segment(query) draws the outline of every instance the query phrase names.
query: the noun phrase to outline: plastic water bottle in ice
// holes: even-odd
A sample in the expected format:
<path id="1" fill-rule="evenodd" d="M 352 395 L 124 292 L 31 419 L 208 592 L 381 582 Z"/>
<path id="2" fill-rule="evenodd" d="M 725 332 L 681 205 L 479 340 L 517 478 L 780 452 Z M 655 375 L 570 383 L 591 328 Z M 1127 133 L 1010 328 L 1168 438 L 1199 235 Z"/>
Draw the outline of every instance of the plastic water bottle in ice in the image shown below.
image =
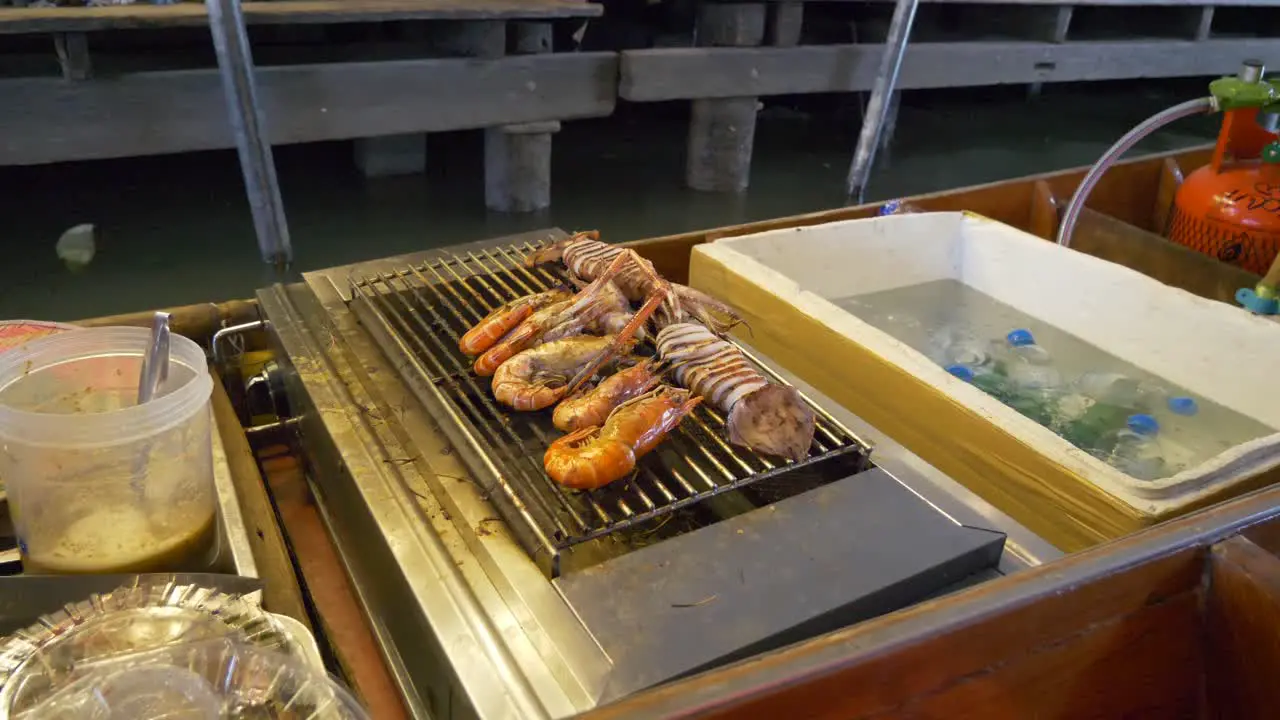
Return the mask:
<path id="1" fill-rule="evenodd" d="M 1008 333 L 1001 353 L 1004 357 L 1004 367 L 1013 391 L 1006 403 L 1025 416 L 1046 427 L 1055 428 L 1059 421 L 1059 404 L 1061 397 L 1061 377 L 1048 351 L 1036 344 L 1030 332 L 1021 328 Z"/>
<path id="2" fill-rule="evenodd" d="M 1099 446 L 1105 436 L 1126 427 L 1129 417 L 1136 414 L 1151 416 L 1168 428 L 1175 427 L 1184 418 L 1196 415 L 1199 406 L 1193 398 L 1173 394 L 1156 383 L 1141 381 L 1119 373 L 1090 372 L 1084 374 L 1073 383 L 1069 397 L 1081 400 L 1079 412 L 1069 414 L 1070 418 L 1062 432 L 1063 437 L 1078 447 L 1091 451 Z"/>
<path id="3" fill-rule="evenodd" d="M 1009 365 L 1007 372 L 1012 383 L 1025 390 L 1046 390 L 1057 389 L 1061 384 L 1061 377 L 1048 351 L 1037 344 L 1031 332 L 1025 329 L 1017 329 L 1010 332 L 1006 337 Z"/>
<path id="4" fill-rule="evenodd" d="M 958 363 L 954 363 L 944 368 L 952 375 L 975 386 L 990 395 L 1003 402 L 1007 402 L 1010 395 L 1006 378 L 995 371 L 991 364 L 987 363 L 975 365 L 969 365 Z"/>
<path id="5" fill-rule="evenodd" d="M 1160 417 L 1169 414 L 1186 417 L 1193 416 L 1198 413 L 1198 405 L 1194 398 L 1176 394 L 1157 383 L 1138 380 L 1119 373 L 1087 372 L 1074 382 L 1077 390 L 1097 402 L 1129 407 Z"/>
<path id="6" fill-rule="evenodd" d="M 1174 474 L 1177 468 L 1172 468 L 1166 460 L 1159 437 L 1160 427 L 1157 419 L 1148 414 L 1139 413 L 1129 416 L 1124 427 L 1105 434 L 1091 452 L 1112 466 L 1133 478 L 1151 481 Z"/>
<path id="7" fill-rule="evenodd" d="M 943 352 L 945 364 L 956 364 L 971 367 L 982 367 L 991 366 L 995 360 L 988 344 L 982 342 L 971 336 L 962 335 L 950 338 Z"/>

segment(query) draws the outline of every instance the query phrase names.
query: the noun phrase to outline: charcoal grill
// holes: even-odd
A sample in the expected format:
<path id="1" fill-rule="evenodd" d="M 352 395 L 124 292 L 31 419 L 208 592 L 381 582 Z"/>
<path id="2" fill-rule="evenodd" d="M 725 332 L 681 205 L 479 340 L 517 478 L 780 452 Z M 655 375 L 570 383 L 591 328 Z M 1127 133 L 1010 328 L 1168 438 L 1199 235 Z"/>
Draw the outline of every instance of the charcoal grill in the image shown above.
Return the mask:
<path id="1" fill-rule="evenodd" d="M 542 452 L 557 434 L 545 413 L 505 413 L 456 349 L 459 334 L 500 302 L 562 282 L 560 266 L 522 267 L 524 254 L 564 233 L 545 231 L 305 273 L 303 283 L 268 287 L 257 293 L 280 363 L 314 494 L 375 636 L 414 717 L 564 717 L 637 690 L 895 609 L 994 568 L 1005 538 L 985 516 L 945 494 L 910 464 L 886 460 L 850 429 L 855 416 L 813 403 L 819 424 L 809 456 L 796 463 L 762 456 L 726 443 L 722 416 L 702 407 L 639 465 L 633 477 L 589 493 L 565 491 L 545 477 Z M 752 357 L 766 372 L 774 372 L 767 358 Z"/>
<path id="2" fill-rule="evenodd" d="M 818 407 L 815 438 L 808 457 L 793 463 L 732 446 L 726 440 L 725 417 L 703 404 L 657 450 L 641 460 L 634 477 L 591 492 L 569 491 L 548 478 L 542 467 L 543 453 L 558 434 L 546 413 L 506 412 L 491 399 L 487 379 L 478 378 L 471 369 L 471 361 L 458 350 L 460 335 L 495 308 L 518 297 L 568 284 L 561 265 L 526 268 L 523 259 L 540 247 L 527 243 L 443 255 L 427 262 L 375 273 L 354 273 L 349 279 L 351 301 L 356 313 L 397 367 L 423 404 L 451 419 L 445 427 L 455 445 L 465 450 L 469 464 L 531 555 L 548 559 L 544 564 L 550 576 L 560 575 L 562 553 L 577 544 L 652 523 L 703 500 L 765 480 L 784 480 L 813 466 L 836 464 L 845 469 L 844 476 L 864 469 L 869 447 Z M 786 382 L 766 368 L 776 382 Z"/>

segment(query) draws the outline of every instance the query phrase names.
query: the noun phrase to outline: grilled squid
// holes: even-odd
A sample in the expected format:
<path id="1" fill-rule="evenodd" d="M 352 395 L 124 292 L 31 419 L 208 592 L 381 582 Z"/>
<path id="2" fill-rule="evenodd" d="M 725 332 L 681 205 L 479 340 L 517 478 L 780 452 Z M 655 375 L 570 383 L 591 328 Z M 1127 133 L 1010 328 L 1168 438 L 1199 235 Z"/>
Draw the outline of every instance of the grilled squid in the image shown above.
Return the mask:
<path id="1" fill-rule="evenodd" d="M 598 231 L 583 231 L 535 251 L 526 258 L 526 265 L 530 267 L 549 262 L 562 262 L 572 276 L 585 281 L 592 281 L 607 271 L 625 248 L 600 241 Z M 656 327 L 663 327 L 671 323 L 695 320 L 719 332 L 726 332 L 742 321 L 732 307 L 696 289 L 675 283 L 669 283 L 670 296 L 653 316 Z M 613 281 L 629 301 L 637 302 L 651 296 L 658 275 L 649 261 L 634 255 L 632 263 L 613 276 Z"/>
<path id="2" fill-rule="evenodd" d="M 675 381 L 727 415 L 728 441 L 757 451 L 798 461 L 806 457 L 813 441 L 815 422 L 813 411 L 792 387 L 771 382 L 735 346 L 719 337 L 703 325 L 694 323 L 677 323 L 666 326 L 657 334 L 656 343 L 660 356 L 672 367 Z"/>

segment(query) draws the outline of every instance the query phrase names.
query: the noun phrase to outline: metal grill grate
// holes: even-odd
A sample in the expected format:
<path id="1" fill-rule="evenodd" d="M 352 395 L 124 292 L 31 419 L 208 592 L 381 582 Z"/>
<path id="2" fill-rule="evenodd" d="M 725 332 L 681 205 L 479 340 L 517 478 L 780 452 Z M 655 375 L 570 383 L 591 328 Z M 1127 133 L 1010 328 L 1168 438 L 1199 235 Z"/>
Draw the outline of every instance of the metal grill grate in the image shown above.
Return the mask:
<path id="1" fill-rule="evenodd" d="M 817 429 L 809 457 L 799 462 L 782 461 L 730 445 L 725 439 L 723 415 L 703 404 L 657 448 L 641 460 L 631 478 L 588 493 L 564 489 L 546 475 L 541 464 L 546 447 L 559 435 L 547 413 L 511 413 L 493 402 L 487 383 L 473 374 L 470 360 L 457 349 L 460 335 L 494 308 L 510 299 L 563 284 L 565 270 L 557 264 L 526 269 L 523 258 L 538 247 L 526 244 L 444 256 L 424 264 L 350 277 L 352 306 L 420 399 L 438 415 L 446 415 L 441 423 L 531 554 L 549 553 L 552 574 L 558 574 L 560 552 L 575 545 L 651 521 L 714 496 L 767 479 L 782 481 L 825 463 L 855 460 L 863 467 L 869 448 L 828 414 L 816 407 Z"/>

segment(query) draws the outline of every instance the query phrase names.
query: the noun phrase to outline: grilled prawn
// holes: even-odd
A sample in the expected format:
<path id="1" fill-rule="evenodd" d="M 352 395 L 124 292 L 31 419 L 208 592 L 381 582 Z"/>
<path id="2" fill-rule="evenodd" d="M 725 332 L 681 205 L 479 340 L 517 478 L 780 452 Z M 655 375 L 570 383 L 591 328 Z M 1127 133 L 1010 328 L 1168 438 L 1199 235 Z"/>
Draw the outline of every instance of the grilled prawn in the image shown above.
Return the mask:
<path id="1" fill-rule="evenodd" d="M 632 472 L 638 459 L 656 447 L 702 400 L 685 390 L 664 385 L 644 395 L 632 399 L 614 409 L 601 427 L 588 427 L 577 430 L 554 441 L 544 454 L 544 467 L 549 476 L 558 483 L 571 488 L 585 490 L 597 489 L 624 477 Z"/>
<path id="2" fill-rule="evenodd" d="M 496 401 L 519 411 L 534 411 L 550 407 L 566 395 L 575 377 L 597 359 L 610 353 L 613 348 L 622 346 L 617 336 L 575 336 L 556 340 L 522 351 L 502 364 L 493 377 L 492 388 Z"/>
<path id="3" fill-rule="evenodd" d="M 630 349 L 634 342 L 635 330 L 646 322 L 665 296 L 659 292 L 643 306 L 619 333 L 603 336 L 575 336 L 557 339 L 517 353 L 499 366 L 493 376 L 492 389 L 496 400 L 516 410 L 527 411 L 541 410 L 558 402 L 567 395 L 576 391 L 606 363 Z"/>
<path id="4" fill-rule="evenodd" d="M 585 280 L 593 280 L 609 268 L 617 256 L 625 252 L 635 253 L 624 248 L 599 241 L 599 231 L 583 231 L 534 252 L 525 258 L 528 267 L 561 260 L 572 275 Z M 655 324 L 659 327 L 692 319 L 702 323 L 719 333 L 726 332 L 742 321 L 732 307 L 688 286 L 671 283 L 672 298 L 655 314 Z M 643 259 L 619 272 L 614 281 L 630 301 L 637 301 L 652 294 L 654 280 L 658 276 L 651 263 Z"/>
<path id="5" fill-rule="evenodd" d="M 634 263 L 643 262 L 633 251 L 618 256 L 604 272 L 570 299 L 554 303 L 532 313 L 500 340 L 477 358 L 472 369 L 481 377 L 493 375 L 499 366 L 521 351 L 550 340 L 576 335 L 593 326 L 604 317 L 618 310 L 617 304 L 620 297 L 612 282 L 616 276 Z M 669 293 L 665 282 L 658 278 L 653 285 L 653 295 L 658 301 L 645 315 L 646 320 Z"/>
<path id="6" fill-rule="evenodd" d="M 510 301 L 495 309 L 466 332 L 459 341 L 459 350 L 468 356 L 480 355 L 498 342 L 508 333 L 536 311 L 567 300 L 573 297 L 572 293 L 564 288 L 555 288 L 542 292 L 523 296 Z"/>
<path id="7" fill-rule="evenodd" d="M 553 414 L 553 422 L 556 428 L 567 433 L 587 427 L 603 425 L 610 413 L 622 403 L 650 391 L 660 383 L 660 362 L 652 359 L 647 359 L 630 367 L 620 370 L 606 378 L 593 388 L 581 391 L 561 401 L 556 407 Z"/>
<path id="8" fill-rule="evenodd" d="M 806 458 L 816 429 L 814 413 L 793 387 L 772 383 L 733 345 L 717 336 L 704 326 L 693 323 L 677 323 L 663 328 L 657 336 L 656 343 L 660 356 L 674 367 L 674 377 L 677 382 L 725 413 L 729 441 L 760 452 L 796 460 Z"/>

